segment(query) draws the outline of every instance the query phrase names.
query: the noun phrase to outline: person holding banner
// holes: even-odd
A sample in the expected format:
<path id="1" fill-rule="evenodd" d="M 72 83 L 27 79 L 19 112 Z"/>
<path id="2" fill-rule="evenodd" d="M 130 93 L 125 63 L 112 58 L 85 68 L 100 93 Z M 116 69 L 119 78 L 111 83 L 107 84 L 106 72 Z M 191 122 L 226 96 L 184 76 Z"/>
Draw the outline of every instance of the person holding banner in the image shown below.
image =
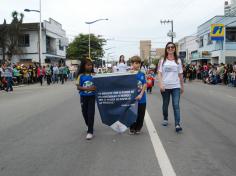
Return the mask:
<path id="1" fill-rule="evenodd" d="M 141 129 L 143 126 L 144 119 L 146 108 L 146 86 L 146 81 L 145 74 L 140 70 L 141 64 L 141 58 L 138 56 L 133 56 L 131 59 L 132 67 L 134 72 L 137 72 L 136 77 L 138 84 L 138 95 L 136 98 L 136 99 L 138 102 L 138 115 L 137 119 L 135 123 L 131 125 L 130 130 L 130 134 L 132 135 L 136 134 L 140 134 Z"/>
<path id="2" fill-rule="evenodd" d="M 179 104 L 180 98 L 180 94 L 183 94 L 184 90 L 183 82 L 183 70 L 181 60 L 177 57 L 175 44 L 172 42 L 168 42 L 165 48 L 165 57 L 159 62 L 159 66 L 158 70 L 159 72 L 158 76 L 159 82 L 158 82 L 162 96 L 163 101 L 163 105 L 162 107 L 164 120 L 162 124 L 163 126 L 167 126 L 168 124 L 168 109 L 170 98 L 171 95 L 172 97 L 172 101 L 174 113 L 175 121 L 175 128 L 176 132 L 178 132 L 182 131 L 182 127 L 180 125 L 180 109 Z"/>
<path id="3" fill-rule="evenodd" d="M 88 128 L 87 133 L 86 139 L 90 141 L 93 137 L 94 116 L 95 114 L 95 93 L 96 87 L 94 86 L 93 79 L 94 70 L 93 67 L 93 63 L 91 59 L 86 59 L 81 62 L 80 68 L 78 72 L 78 77 L 76 82 L 77 88 L 77 90 L 79 90 L 81 105 L 82 113 L 86 124 Z"/>

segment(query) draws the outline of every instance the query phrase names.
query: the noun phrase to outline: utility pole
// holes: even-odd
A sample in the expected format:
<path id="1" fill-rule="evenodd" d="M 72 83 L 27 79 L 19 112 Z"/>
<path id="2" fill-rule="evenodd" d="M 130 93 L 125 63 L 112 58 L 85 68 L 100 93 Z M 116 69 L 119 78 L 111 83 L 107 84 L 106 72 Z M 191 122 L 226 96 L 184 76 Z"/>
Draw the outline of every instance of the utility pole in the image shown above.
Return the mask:
<path id="1" fill-rule="evenodd" d="M 171 26 L 171 31 L 167 34 L 171 39 L 172 43 L 174 40 L 175 35 L 174 31 L 174 27 L 173 20 L 161 20 L 160 23 L 163 24 L 169 24 L 170 22 Z"/>

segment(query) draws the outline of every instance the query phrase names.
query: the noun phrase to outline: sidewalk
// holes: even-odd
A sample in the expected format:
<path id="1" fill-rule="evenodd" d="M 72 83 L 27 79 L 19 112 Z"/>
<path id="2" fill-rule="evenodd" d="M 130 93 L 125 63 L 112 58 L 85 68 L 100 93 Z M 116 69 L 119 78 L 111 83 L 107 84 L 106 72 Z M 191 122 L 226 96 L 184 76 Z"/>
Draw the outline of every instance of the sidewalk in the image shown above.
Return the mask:
<path id="1" fill-rule="evenodd" d="M 225 85 L 223 83 L 215 84 L 211 84 L 205 83 L 201 80 L 195 79 L 197 80 L 188 81 L 186 80 L 185 84 L 188 83 L 200 83 L 205 85 L 214 86 L 219 86 L 232 88 L 236 88 L 236 87 Z"/>

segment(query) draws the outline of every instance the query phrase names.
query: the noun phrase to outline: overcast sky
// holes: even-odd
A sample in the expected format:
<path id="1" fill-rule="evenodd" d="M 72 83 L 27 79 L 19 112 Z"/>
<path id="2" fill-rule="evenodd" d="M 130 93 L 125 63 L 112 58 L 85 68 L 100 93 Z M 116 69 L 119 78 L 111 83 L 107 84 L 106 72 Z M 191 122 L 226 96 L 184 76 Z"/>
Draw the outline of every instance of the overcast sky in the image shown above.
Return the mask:
<path id="1" fill-rule="evenodd" d="M 101 21 L 92 25 L 91 26 L 91 32 L 102 36 L 107 39 L 113 39 L 108 41 L 106 48 L 116 47 L 108 51 L 116 58 L 123 53 L 127 58 L 133 55 L 139 54 L 139 40 L 152 40 L 152 48 L 163 47 L 168 40 L 167 33 L 170 29 L 170 25 L 160 25 L 160 19 L 174 19 L 174 30 L 178 36 L 174 39 L 177 41 L 183 37 L 190 35 L 195 34 L 197 30 L 197 26 L 203 23 L 216 15 L 223 15 L 224 9 L 224 0 L 42 0 L 42 19 L 47 21 L 50 17 L 61 23 L 67 34 L 67 36 L 70 40 L 80 33 L 88 33 L 88 25 L 85 24 L 85 21 L 92 21 L 101 18 L 108 18 L 110 21 Z M 0 0 L 0 22 L 2 23 L 5 17 L 8 23 L 11 21 L 11 12 L 15 10 L 19 12 L 24 12 L 24 8 L 35 9 L 39 9 L 39 0 Z M 31 13 L 24 13 L 25 15 L 24 22 L 37 22 L 39 18 L 37 13 Z"/>

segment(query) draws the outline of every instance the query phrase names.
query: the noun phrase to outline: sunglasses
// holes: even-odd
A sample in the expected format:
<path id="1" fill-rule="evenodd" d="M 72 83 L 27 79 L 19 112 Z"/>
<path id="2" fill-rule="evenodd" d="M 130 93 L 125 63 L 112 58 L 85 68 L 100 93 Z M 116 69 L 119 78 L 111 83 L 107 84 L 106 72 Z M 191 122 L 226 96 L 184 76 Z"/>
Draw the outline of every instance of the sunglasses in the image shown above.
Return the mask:
<path id="1" fill-rule="evenodd" d="M 170 49 L 175 49 L 175 46 L 167 46 L 168 51 Z"/>

